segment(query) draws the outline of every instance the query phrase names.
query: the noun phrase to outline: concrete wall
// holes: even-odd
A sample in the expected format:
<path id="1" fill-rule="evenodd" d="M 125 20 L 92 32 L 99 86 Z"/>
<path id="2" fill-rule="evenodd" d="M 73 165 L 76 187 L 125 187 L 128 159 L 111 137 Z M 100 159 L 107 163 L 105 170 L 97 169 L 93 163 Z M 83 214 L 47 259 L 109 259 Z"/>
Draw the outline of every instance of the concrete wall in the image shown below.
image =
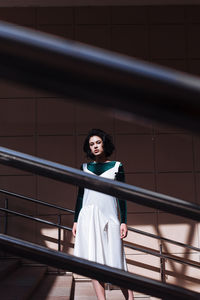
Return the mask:
<path id="1" fill-rule="evenodd" d="M 104 110 L 83 106 L 73 101 L 64 101 L 46 93 L 8 83 L 0 80 L 0 103 L 1 107 L 0 130 L 0 145 L 71 166 L 79 168 L 85 158 L 82 152 L 82 143 L 86 134 L 90 128 L 98 127 L 110 132 L 113 136 L 116 146 L 116 151 L 112 158 L 124 162 L 127 182 L 134 185 L 180 198 L 200 205 L 200 142 L 199 138 L 186 131 L 166 126 L 160 127 L 149 124 L 148 127 L 138 123 L 121 120 L 115 112 L 109 114 Z M 32 8 L 0 8 L 0 19 L 15 23 L 108 49 L 198 75 L 200 71 L 200 7 L 196 6 L 165 7 L 120 7 Z M 0 166 L 0 187 L 6 189 L 62 206 L 74 209 L 77 191 L 75 187 L 11 168 Z M 200 240 L 199 226 L 196 222 L 135 204 L 128 203 L 128 224 L 137 228 L 185 243 L 200 247 Z M 57 249 L 57 231 L 50 227 L 9 216 L 8 234 Z M 160 266 L 159 258 L 153 257 L 130 249 L 126 251 L 129 264 L 129 270 L 156 279 L 160 278 L 159 270 Z M 199 289 L 199 271 L 191 268 L 167 261 L 167 282 L 184 285 L 190 288 Z M 58 212 L 22 201 L 9 198 L 9 208 L 22 212 L 32 214 L 56 222 Z M 199 253 L 192 251 L 187 251 L 182 248 L 168 244 L 164 244 L 164 250 L 176 256 L 194 260 L 199 262 Z M 130 233 L 126 241 L 159 251 L 159 241 Z M 72 252 L 72 245 L 71 234 L 63 234 L 62 250 Z M 61 223 L 72 226 L 72 217 L 63 214 Z M 0 201 L 4 206 L 4 198 L 1 194 Z M 1 231 L 3 231 L 3 218 L 1 218 Z"/>

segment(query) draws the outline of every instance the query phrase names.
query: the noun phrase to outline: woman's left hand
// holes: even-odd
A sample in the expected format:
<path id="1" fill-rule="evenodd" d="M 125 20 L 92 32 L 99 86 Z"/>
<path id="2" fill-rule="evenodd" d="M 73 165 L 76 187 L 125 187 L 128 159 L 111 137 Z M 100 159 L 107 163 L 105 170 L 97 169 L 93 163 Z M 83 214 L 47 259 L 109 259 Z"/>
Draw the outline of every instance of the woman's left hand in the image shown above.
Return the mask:
<path id="1" fill-rule="evenodd" d="M 128 233 L 127 224 L 123 223 L 121 223 L 120 230 L 120 235 L 121 239 L 122 239 L 126 237 Z"/>

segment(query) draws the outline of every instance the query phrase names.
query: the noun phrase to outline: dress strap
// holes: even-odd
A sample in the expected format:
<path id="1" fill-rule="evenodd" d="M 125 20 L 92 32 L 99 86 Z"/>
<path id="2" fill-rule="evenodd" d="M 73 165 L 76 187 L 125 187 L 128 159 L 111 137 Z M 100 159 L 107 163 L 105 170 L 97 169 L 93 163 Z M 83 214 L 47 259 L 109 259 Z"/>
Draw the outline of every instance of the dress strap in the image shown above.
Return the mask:
<path id="1" fill-rule="evenodd" d="M 83 165 L 83 171 L 86 172 L 87 170 L 87 163 L 83 163 L 82 167 Z"/>
<path id="2" fill-rule="evenodd" d="M 118 172 L 120 164 L 122 163 L 118 161 L 116 161 L 114 168 L 116 174 Z"/>

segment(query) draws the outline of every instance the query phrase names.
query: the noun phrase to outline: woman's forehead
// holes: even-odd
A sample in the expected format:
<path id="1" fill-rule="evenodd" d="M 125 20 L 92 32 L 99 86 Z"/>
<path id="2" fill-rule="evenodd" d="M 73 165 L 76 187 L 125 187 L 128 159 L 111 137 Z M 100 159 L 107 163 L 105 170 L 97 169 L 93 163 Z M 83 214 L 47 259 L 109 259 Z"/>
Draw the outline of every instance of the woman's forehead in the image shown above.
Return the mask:
<path id="1" fill-rule="evenodd" d="M 101 137 L 97 136 L 92 136 L 91 138 L 90 136 L 89 143 L 98 141 L 99 140 L 103 141 L 102 140 Z"/>

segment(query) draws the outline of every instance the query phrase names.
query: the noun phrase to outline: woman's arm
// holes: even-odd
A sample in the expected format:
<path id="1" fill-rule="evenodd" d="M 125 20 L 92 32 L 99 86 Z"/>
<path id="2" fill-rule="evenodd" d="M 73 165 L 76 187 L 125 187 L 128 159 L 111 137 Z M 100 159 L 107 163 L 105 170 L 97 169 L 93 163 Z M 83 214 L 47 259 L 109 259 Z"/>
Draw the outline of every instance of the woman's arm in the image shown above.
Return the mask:
<path id="1" fill-rule="evenodd" d="M 75 211 L 74 218 L 74 222 L 77 222 L 80 211 L 82 207 L 83 197 L 84 192 L 84 188 L 80 187 L 79 188 L 76 202 Z"/>
<path id="2" fill-rule="evenodd" d="M 84 192 L 84 188 L 80 187 L 79 188 L 76 202 L 75 211 L 74 218 L 74 222 L 72 230 L 73 235 L 75 238 L 76 234 L 77 222 L 80 211 L 82 207 L 83 197 Z M 83 168 L 81 165 L 81 170 L 83 170 Z"/>
<path id="3" fill-rule="evenodd" d="M 118 199 L 119 208 L 120 212 L 120 223 L 121 221 L 120 231 L 121 239 L 125 238 L 126 237 L 128 233 L 127 224 L 127 208 L 126 201 L 124 200 Z M 118 173 L 116 175 L 116 180 L 123 182 L 125 182 L 125 177 L 124 168 L 122 164 L 120 164 L 118 171 Z"/>

